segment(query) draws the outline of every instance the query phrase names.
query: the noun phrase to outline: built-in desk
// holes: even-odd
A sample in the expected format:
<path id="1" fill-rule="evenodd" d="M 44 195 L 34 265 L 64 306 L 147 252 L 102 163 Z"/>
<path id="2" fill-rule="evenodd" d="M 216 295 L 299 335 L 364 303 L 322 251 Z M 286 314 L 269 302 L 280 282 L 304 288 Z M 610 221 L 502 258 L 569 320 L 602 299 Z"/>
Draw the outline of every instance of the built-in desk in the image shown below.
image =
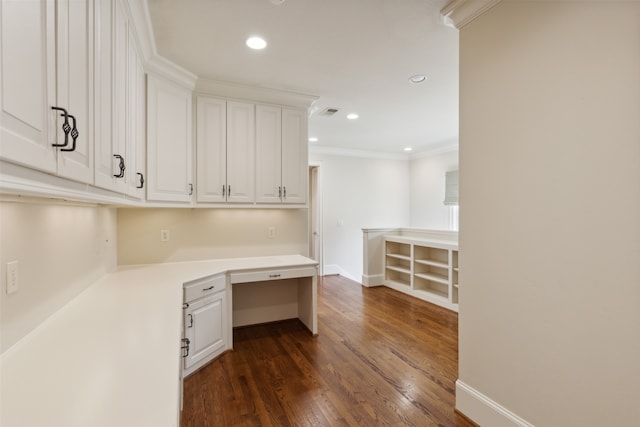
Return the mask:
<path id="1" fill-rule="evenodd" d="M 295 279 L 312 286 L 297 285 L 300 318 L 313 333 L 317 333 L 315 261 L 299 255 L 213 260 L 122 267 L 100 279 L 24 338 L 0 356 L 0 425 L 4 426 L 91 427 L 131 426 L 142 427 L 179 426 L 179 417 L 182 355 L 180 345 L 182 335 L 184 283 L 219 274 L 241 281 L 256 273 L 290 270 L 309 275 Z M 233 292 L 250 283 L 265 284 L 258 281 L 232 284 Z"/>

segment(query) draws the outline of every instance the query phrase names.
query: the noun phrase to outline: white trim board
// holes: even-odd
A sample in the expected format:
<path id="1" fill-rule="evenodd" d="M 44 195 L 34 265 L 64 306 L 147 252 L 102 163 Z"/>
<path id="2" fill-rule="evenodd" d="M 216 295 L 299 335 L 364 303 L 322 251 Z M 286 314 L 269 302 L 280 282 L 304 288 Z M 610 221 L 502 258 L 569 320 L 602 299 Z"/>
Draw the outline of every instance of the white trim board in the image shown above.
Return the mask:
<path id="1" fill-rule="evenodd" d="M 347 278 L 356 282 L 361 283 L 358 279 L 351 275 L 345 270 L 339 266 L 334 264 L 332 265 L 324 265 L 323 270 L 324 275 L 339 275 Z"/>
<path id="2" fill-rule="evenodd" d="M 502 427 L 536 427 L 491 399 L 477 390 L 458 379 L 456 382 L 456 409 L 465 416 L 481 426 Z"/>

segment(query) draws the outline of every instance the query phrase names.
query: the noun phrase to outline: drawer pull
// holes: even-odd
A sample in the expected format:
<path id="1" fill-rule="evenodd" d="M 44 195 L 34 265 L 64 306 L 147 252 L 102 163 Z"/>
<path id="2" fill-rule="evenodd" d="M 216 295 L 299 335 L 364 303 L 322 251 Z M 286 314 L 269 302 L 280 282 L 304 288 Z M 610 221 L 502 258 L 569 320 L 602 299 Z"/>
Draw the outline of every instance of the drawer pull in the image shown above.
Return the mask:
<path id="1" fill-rule="evenodd" d="M 276 278 L 281 277 L 281 274 L 273 274 L 268 276 L 270 277 L 268 278 Z"/>
<path id="2" fill-rule="evenodd" d="M 207 288 L 203 288 L 202 291 L 206 291 L 214 289 L 215 286 L 211 286 Z"/>

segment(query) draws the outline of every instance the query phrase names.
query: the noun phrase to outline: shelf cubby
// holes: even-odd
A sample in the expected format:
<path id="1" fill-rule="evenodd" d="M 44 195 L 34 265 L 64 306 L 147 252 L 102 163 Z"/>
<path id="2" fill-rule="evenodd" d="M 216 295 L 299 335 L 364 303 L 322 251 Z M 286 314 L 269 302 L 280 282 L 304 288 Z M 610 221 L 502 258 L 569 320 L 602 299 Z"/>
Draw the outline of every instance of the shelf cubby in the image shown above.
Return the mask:
<path id="1" fill-rule="evenodd" d="M 414 281 L 413 286 L 414 290 L 419 291 L 426 292 L 445 299 L 448 299 L 448 292 L 449 288 L 447 283 L 439 281 L 430 280 L 425 278 L 420 275 L 414 275 Z"/>

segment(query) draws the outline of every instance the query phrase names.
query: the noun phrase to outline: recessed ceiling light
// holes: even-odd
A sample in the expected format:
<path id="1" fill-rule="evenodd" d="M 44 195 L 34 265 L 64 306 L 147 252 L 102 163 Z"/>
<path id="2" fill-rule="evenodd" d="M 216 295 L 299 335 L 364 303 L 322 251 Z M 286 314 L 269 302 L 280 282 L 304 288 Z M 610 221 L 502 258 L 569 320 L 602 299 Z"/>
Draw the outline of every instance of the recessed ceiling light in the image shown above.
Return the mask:
<path id="1" fill-rule="evenodd" d="M 310 137 L 309 140 L 309 142 L 317 142 L 318 140 L 318 138 L 316 137 Z"/>
<path id="2" fill-rule="evenodd" d="M 409 78 L 409 82 L 416 84 L 421 83 L 427 80 L 427 78 L 425 75 L 419 74 L 418 75 L 414 75 Z"/>
<path id="3" fill-rule="evenodd" d="M 266 41 L 262 38 L 257 36 L 251 36 L 253 37 L 249 37 L 246 41 L 246 45 L 250 48 L 255 50 L 259 50 L 264 49 L 267 45 Z"/>
<path id="4" fill-rule="evenodd" d="M 405 147 L 404 150 L 406 152 L 410 152 L 412 151 L 412 147 Z"/>
<path id="5" fill-rule="evenodd" d="M 346 119 L 354 120 L 359 118 L 359 115 L 355 113 L 351 113 L 346 116 L 348 118 Z"/>

